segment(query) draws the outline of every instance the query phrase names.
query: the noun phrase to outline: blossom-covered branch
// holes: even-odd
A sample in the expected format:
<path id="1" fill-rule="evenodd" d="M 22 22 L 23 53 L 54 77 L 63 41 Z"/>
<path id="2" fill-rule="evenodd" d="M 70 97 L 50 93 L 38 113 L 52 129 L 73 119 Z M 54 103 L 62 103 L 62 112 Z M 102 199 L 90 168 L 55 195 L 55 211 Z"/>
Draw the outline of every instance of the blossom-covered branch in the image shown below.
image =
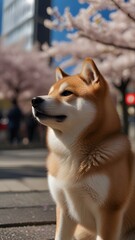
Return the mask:
<path id="1" fill-rule="evenodd" d="M 135 22 L 134 20 L 135 4 L 134 0 L 125 1 L 123 0 L 106 0 L 102 1 L 98 0 L 80 0 L 81 3 L 88 3 L 88 8 L 81 8 L 77 15 L 73 16 L 67 7 L 62 17 L 57 8 L 49 9 L 48 13 L 52 16 L 52 21 L 48 20 L 45 21 L 45 25 L 52 29 L 60 31 L 65 29 L 70 33 L 66 36 L 71 40 L 68 42 L 58 42 L 53 43 L 51 47 L 46 50 L 46 55 L 61 59 L 66 56 L 69 56 L 68 60 L 66 59 L 62 64 L 64 67 L 79 64 L 80 60 L 88 56 L 93 57 L 98 63 L 101 69 L 109 78 L 116 79 L 116 77 L 120 79 L 123 75 L 126 68 L 129 70 L 132 79 L 135 72 L 134 61 L 135 63 Z M 103 13 L 106 12 L 108 16 L 107 20 Z"/>
<path id="2" fill-rule="evenodd" d="M 127 7 L 125 3 L 124 6 L 122 6 L 117 2 L 115 0 L 111 0 L 118 9 L 119 9 L 125 14 L 132 20 L 135 21 L 135 19 L 134 14 L 133 16 L 134 12 L 133 13 L 133 15 L 131 11 L 131 13 L 127 11 Z"/>

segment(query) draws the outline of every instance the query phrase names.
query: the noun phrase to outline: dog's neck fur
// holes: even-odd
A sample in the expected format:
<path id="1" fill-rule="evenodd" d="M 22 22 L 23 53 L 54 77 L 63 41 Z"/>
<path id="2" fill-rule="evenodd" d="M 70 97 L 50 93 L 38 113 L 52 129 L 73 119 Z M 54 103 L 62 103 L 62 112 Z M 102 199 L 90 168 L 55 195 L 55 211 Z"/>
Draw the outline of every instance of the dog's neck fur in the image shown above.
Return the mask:
<path id="1" fill-rule="evenodd" d="M 113 134 L 117 134 L 121 132 L 121 126 L 119 117 L 117 112 L 115 108 L 112 100 L 110 94 L 107 94 L 107 95 L 104 101 L 104 109 L 101 109 L 101 117 L 99 117 L 99 121 L 93 126 L 89 126 L 87 130 L 82 135 L 80 139 L 84 142 L 85 141 L 87 142 L 88 139 L 89 143 L 91 138 L 91 143 L 95 144 L 95 145 L 101 142 L 106 138 L 113 135 Z"/>

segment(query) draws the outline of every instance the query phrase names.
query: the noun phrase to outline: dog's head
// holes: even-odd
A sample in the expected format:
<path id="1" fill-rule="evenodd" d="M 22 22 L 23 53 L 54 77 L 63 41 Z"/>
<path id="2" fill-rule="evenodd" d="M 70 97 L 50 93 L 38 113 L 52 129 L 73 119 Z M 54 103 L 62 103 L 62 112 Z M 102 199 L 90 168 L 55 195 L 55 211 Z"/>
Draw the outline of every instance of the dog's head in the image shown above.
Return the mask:
<path id="1" fill-rule="evenodd" d="M 63 131 L 66 129 L 67 131 L 75 128 L 78 126 L 83 129 L 92 124 L 95 120 L 98 112 L 98 119 L 102 110 L 100 109 L 101 105 L 101 100 L 103 101 L 107 89 L 107 85 L 105 81 L 97 68 L 95 64 L 91 59 L 87 58 L 84 62 L 82 68 L 81 73 L 77 75 L 70 76 L 65 73 L 59 68 L 56 69 L 56 82 L 51 88 L 48 95 L 42 96 L 38 96 L 32 99 L 32 108 L 33 114 L 38 121 L 42 124 L 50 127 L 57 130 Z"/>

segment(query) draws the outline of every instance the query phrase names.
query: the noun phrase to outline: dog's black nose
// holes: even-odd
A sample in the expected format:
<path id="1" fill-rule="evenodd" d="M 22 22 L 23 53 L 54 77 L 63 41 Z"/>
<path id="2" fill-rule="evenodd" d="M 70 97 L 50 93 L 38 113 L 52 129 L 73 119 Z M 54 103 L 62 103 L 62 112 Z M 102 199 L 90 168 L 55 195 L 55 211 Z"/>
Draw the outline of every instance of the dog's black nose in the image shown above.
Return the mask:
<path id="1" fill-rule="evenodd" d="M 44 99 L 40 97 L 34 97 L 32 100 L 32 106 L 35 107 L 36 107 L 44 101 Z"/>

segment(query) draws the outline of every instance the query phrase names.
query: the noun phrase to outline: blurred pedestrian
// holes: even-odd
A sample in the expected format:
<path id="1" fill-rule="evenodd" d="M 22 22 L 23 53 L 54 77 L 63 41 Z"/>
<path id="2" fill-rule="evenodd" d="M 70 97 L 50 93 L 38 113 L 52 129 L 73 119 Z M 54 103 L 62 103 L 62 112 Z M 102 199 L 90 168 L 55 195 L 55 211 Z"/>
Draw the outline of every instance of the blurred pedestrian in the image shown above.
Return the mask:
<path id="1" fill-rule="evenodd" d="M 12 101 L 13 106 L 10 110 L 7 116 L 8 118 L 8 127 L 9 141 L 11 144 L 15 143 L 19 143 L 21 139 L 20 136 L 20 127 L 21 121 L 23 117 L 23 115 L 17 103 L 17 101 L 18 100 L 14 99 Z"/>
<path id="2" fill-rule="evenodd" d="M 35 133 L 37 132 L 37 125 L 38 127 L 37 123 L 34 118 L 32 114 L 31 112 L 28 116 L 27 114 L 26 123 L 28 138 L 29 142 L 33 142 L 34 140 Z"/>
<path id="3" fill-rule="evenodd" d="M 0 112 L 0 122 L 2 120 L 3 116 L 1 109 Z"/>

